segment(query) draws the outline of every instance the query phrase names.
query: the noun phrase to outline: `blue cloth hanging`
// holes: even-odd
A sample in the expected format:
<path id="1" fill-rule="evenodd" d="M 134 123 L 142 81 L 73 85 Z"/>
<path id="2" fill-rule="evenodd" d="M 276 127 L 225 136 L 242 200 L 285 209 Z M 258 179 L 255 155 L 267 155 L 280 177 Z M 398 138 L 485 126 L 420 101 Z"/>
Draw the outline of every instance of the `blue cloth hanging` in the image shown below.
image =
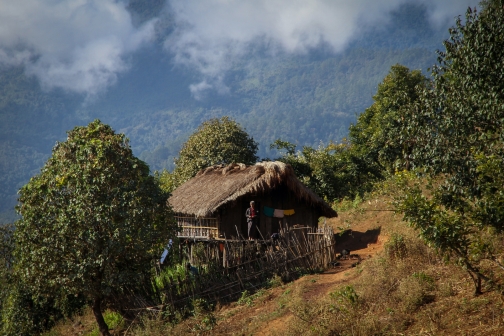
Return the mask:
<path id="1" fill-rule="evenodd" d="M 274 211 L 275 209 L 264 206 L 264 215 L 269 217 L 273 217 Z"/>

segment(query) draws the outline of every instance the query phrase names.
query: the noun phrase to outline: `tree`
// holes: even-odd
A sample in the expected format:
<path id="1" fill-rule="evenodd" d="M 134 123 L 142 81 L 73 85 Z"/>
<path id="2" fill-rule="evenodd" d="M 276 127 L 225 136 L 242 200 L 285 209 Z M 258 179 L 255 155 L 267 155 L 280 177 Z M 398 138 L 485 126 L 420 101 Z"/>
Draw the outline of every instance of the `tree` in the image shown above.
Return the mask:
<path id="1" fill-rule="evenodd" d="M 175 161 L 176 167 L 173 173 L 174 183 L 171 185 L 175 188 L 197 174 L 198 171 L 211 165 L 237 163 L 252 164 L 256 162 L 258 158 L 256 155 L 257 149 L 257 144 L 241 127 L 238 123 L 228 117 L 223 117 L 220 119 L 213 119 L 206 121 L 198 127 L 197 131 L 184 143 L 178 157 Z"/>
<path id="2" fill-rule="evenodd" d="M 287 151 L 278 160 L 290 164 L 293 168 L 298 178 L 307 186 L 329 202 L 346 197 L 354 197 L 370 190 L 371 182 L 375 181 L 381 176 L 376 164 L 364 161 L 361 157 L 355 154 L 354 147 L 345 141 L 339 144 L 330 143 L 326 146 L 321 145 L 315 149 L 311 147 L 304 146 L 301 151 L 295 152 L 296 147 L 294 144 L 281 140 L 277 140 L 269 147 Z"/>
<path id="3" fill-rule="evenodd" d="M 9 224 L 0 224 L 0 312 L 2 311 L 7 298 L 9 294 L 9 290 L 12 270 L 13 259 L 12 252 L 14 247 L 13 236 L 14 229 L 13 225 Z M 2 330 L 2 322 L 0 319 L 0 330 Z"/>
<path id="4" fill-rule="evenodd" d="M 439 53 L 439 65 L 433 68 L 433 86 L 424 91 L 407 126 L 416 131 L 412 136 L 422 142 L 412 152 L 416 161 L 433 177 L 443 177 L 444 181 L 435 188 L 431 198 L 424 194 L 421 188 L 414 188 L 405 198 L 401 207 L 407 219 L 418 229 L 425 240 L 448 256 L 453 256 L 461 266 L 468 270 L 475 283 L 476 293 L 481 293 L 481 279 L 496 283 L 496 270 L 489 266 L 504 269 L 498 257 L 503 255 L 501 243 L 497 244 L 496 239 L 504 233 L 504 194 L 502 190 L 504 165 L 504 60 L 504 10 L 502 0 L 486 2 L 481 13 L 468 8 L 465 25 L 459 17 L 455 27 L 450 30 L 450 39 L 444 42 L 446 51 Z"/>
<path id="5" fill-rule="evenodd" d="M 162 244 L 175 232 L 170 210 L 166 202 L 167 196 L 156 185 L 147 165 L 133 155 L 127 140 L 123 134 L 117 134 L 107 125 L 96 120 L 85 127 L 77 127 L 70 131 L 65 142 L 57 143 L 40 174 L 33 177 L 19 192 L 19 205 L 16 209 L 22 217 L 16 224 L 15 239 L 16 272 L 25 284 L 35 295 L 43 297 L 61 291 L 66 294 L 83 295 L 90 301 L 101 335 L 109 335 L 108 329 L 101 312 L 102 304 L 127 289 L 135 289 L 149 281 L 153 258 L 162 248 Z"/>
<path id="6" fill-rule="evenodd" d="M 413 111 L 413 107 L 419 96 L 418 92 L 425 87 L 428 82 L 427 78 L 418 70 L 410 71 L 407 67 L 397 64 L 392 66 L 390 72 L 378 86 L 377 94 L 373 96 L 374 103 L 360 115 L 356 124 L 351 126 L 349 130 L 349 137 L 356 153 L 364 159 L 375 162 L 380 165 L 382 170 L 390 172 L 399 169 L 409 169 L 411 164 L 411 152 L 415 142 L 410 136 L 411 128 L 401 126 L 407 125 Z"/>

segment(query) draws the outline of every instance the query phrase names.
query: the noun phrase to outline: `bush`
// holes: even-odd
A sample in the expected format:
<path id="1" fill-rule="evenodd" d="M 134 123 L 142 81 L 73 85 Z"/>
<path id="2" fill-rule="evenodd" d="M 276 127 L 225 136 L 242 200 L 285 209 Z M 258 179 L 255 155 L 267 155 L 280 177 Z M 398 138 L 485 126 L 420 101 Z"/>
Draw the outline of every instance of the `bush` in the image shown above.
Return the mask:
<path id="1" fill-rule="evenodd" d="M 109 328 L 110 329 L 117 329 L 122 327 L 124 323 L 124 319 L 123 318 L 119 313 L 108 310 L 104 312 L 103 316 L 105 321 Z M 87 336 L 99 336 L 100 334 L 98 326 Z"/>
<path id="2" fill-rule="evenodd" d="M 62 295 L 57 296 L 58 293 L 52 297 L 42 298 L 43 297 L 34 298 L 33 294 L 21 284 L 10 286 L 9 293 L 1 312 L 2 326 L 1 335 L 27 335 L 38 334 L 54 326 L 55 322 L 65 317 L 68 317 L 81 310 L 85 304 L 83 297 L 67 296 Z"/>
<path id="3" fill-rule="evenodd" d="M 408 249 L 405 237 L 402 235 L 397 233 L 393 233 L 392 235 L 385 245 L 385 250 L 388 257 L 392 259 L 404 259 L 407 255 Z"/>
<path id="4" fill-rule="evenodd" d="M 402 304 L 403 309 L 407 312 L 413 312 L 421 306 L 434 300 L 432 292 L 435 288 L 433 279 L 424 272 L 415 272 L 410 276 L 402 279 L 398 287 L 397 295 Z"/>

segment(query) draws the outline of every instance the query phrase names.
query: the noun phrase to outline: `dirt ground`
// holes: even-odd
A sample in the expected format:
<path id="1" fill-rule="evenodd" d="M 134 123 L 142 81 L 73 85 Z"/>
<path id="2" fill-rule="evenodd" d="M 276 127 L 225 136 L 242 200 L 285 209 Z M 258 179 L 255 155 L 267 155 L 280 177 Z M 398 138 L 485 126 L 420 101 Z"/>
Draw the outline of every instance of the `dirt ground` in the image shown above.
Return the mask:
<path id="1" fill-rule="evenodd" d="M 130 326 L 125 329 L 114 330 L 113 335 L 157 336 L 166 335 L 267 335 L 272 336 L 291 335 L 299 336 L 305 333 L 318 334 L 318 330 L 310 323 L 322 323 L 326 312 L 319 310 L 328 308 L 332 299 L 330 293 L 337 293 L 345 285 L 354 285 L 362 281 L 374 281 L 366 271 L 382 264 L 374 262 L 380 258 L 389 238 L 396 234 L 406 234 L 406 228 L 401 216 L 391 211 L 384 200 L 367 200 L 356 208 L 351 207 L 338 213 L 340 217 L 326 221 L 337 234 L 337 251 L 350 250 L 351 257 L 347 259 L 334 259 L 335 263 L 325 272 L 303 276 L 294 281 L 282 284 L 279 278 L 273 280 L 272 288 L 259 290 L 243 297 L 238 301 L 221 305 L 188 318 L 175 325 L 168 325 L 163 320 L 147 319 L 148 323 Z M 390 334 L 405 335 L 504 335 L 504 302 L 500 291 L 490 290 L 480 296 L 474 296 L 473 286 L 465 271 L 445 263 L 425 262 L 419 272 L 436 282 L 435 295 L 435 301 L 426 303 L 412 312 L 407 312 L 403 309 L 416 292 L 409 296 L 397 296 L 389 302 L 394 307 L 385 306 L 377 308 L 376 320 L 370 318 L 361 320 L 387 324 Z M 76 322 L 70 321 L 45 335 L 65 335 L 76 334 L 85 335 L 97 328 L 90 310 Z M 415 284 L 410 275 L 411 269 L 400 266 L 391 269 L 399 284 Z"/>
<path id="2" fill-rule="evenodd" d="M 385 208 L 385 204 L 370 204 L 366 208 L 373 211 L 347 212 L 328 222 L 337 232 L 342 232 L 336 239 L 338 252 L 345 249 L 350 251 L 350 257 L 346 259 L 340 259 L 335 262 L 332 267 L 323 273 L 304 276 L 293 282 L 280 287 L 271 289 L 252 306 L 241 305 L 234 303 L 221 307 L 216 313 L 217 324 L 210 333 L 214 335 L 283 335 L 288 333 L 289 326 L 296 317 L 288 310 L 282 308 L 282 297 L 291 291 L 302 291 L 299 296 L 308 301 L 316 299 L 327 294 L 342 284 L 353 281 L 358 275 L 355 266 L 373 257 L 383 250 L 387 237 L 380 223 L 389 223 L 399 220 L 389 211 L 374 211 L 377 208 Z"/>

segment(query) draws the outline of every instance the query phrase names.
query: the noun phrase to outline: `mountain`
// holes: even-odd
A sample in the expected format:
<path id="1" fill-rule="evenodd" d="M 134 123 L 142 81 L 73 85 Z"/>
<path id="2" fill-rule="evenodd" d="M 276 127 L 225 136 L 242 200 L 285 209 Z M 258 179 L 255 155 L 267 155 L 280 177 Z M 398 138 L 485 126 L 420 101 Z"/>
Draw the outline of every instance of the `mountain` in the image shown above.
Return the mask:
<path id="1" fill-rule="evenodd" d="M 134 20 L 138 25 L 154 17 L 160 17 L 155 26 L 157 42 L 133 54 L 128 61 L 130 70 L 119 75 L 117 83 L 101 94 L 91 98 L 57 89 L 49 91 L 44 90 L 34 77 L 27 76 L 22 67 L 0 67 L 0 222 L 13 221 L 17 190 L 39 171 L 49 156 L 56 141 L 64 141 L 66 131 L 98 118 L 129 138 L 135 154 L 150 164 L 151 170 L 173 169 L 173 160 L 182 144 L 201 122 L 210 118 L 228 115 L 238 121 L 259 143 L 259 156 L 273 158 L 277 153 L 269 149 L 269 144 L 278 138 L 295 143 L 300 146 L 314 146 L 331 141 L 338 142 L 347 135 L 349 125 L 356 120 L 357 115 L 370 105 L 378 84 L 394 64 L 399 63 L 414 69 L 422 69 L 425 73 L 436 61 L 435 49 L 442 49 L 442 40 L 448 36 L 447 26 L 434 26 L 428 21 L 427 8 L 410 3 L 403 5 L 393 12 L 389 24 L 362 28 L 362 33 L 348 45 L 344 52 L 336 54 L 323 45 L 302 55 L 283 53 L 269 54 L 258 48 L 235 62 L 222 78 L 228 92 L 221 94 L 210 90 L 198 100 L 191 95 L 189 85 L 199 81 L 201 76 L 197 71 L 175 64 L 173 57 L 163 46 L 164 38 L 173 32 L 173 20 L 169 11 L 163 10 L 164 0 L 134 0 L 128 4 Z"/>

